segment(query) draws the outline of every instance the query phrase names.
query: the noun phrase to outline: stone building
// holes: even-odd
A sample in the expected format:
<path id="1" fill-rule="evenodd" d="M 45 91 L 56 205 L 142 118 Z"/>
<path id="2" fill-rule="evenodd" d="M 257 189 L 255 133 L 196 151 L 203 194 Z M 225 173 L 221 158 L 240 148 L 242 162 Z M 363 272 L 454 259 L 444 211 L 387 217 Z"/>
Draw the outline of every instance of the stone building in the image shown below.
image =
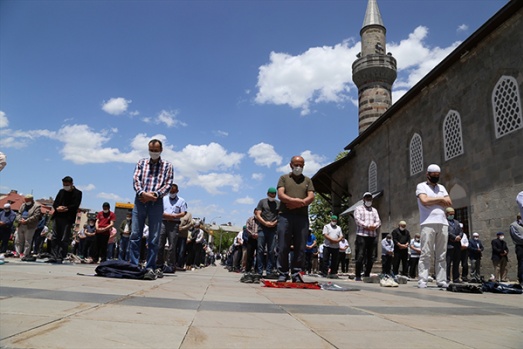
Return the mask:
<path id="1" fill-rule="evenodd" d="M 466 232 L 479 232 L 486 249 L 483 260 L 483 275 L 492 272 L 490 242 L 499 230 L 508 233 L 510 223 L 515 220 L 517 209 L 515 197 L 523 188 L 523 115 L 522 106 L 523 74 L 523 0 L 511 0 L 401 98 L 387 109 L 368 128 L 363 128 L 360 119 L 360 134 L 345 147 L 347 155 L 319 170 L 312 178 L 318 194 L 328 197 L 334 214 L 349 215 L 366 190 L 375 195 L 374 205 L 379 211 L 383 223 L 380 233 L 391 232 L 400 220 L 405 220 L 411 233 L 419 232 L 419 216 L 415 192 L 416 185 L 425 180 L 426 167 L 433 162 L 442 167 L 441 182 L 448 189 L 457 213 L 456 218 L 462 222 Z M 511 250 L 509 256 L 513 263 L 509 275 L 512 280 L 515 275 L 515 253 L 510 237 L 506 235 Z M 377 65 L 376 69 L 392 69 L 392 61 L 383 61 L 383 66 Z M 351 227 L 349 242 L 354 242 L 354 220 L 349 218 Z M 364 57 L 363 55 L 353 64 L 353 70 Z M 374 0 L 369 0 L 369 8 L 372 2 L 377 7 Z M 361 94 L 360 83 L 355 81 Z"/>

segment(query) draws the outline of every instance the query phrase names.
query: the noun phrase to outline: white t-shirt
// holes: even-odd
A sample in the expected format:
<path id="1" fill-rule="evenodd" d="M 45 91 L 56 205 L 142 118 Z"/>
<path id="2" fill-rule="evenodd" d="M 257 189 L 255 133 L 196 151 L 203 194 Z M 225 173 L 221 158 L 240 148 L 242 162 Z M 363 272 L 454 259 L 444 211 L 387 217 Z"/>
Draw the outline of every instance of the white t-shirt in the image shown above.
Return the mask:
<path id="1" fill-rule="evenodd" d="M 343 236 L 342 235 L 342 231 L 339 225 L 336 225 L 334 228 L 330 223 L 326 225 L 325 225 L 323 229 L 323 235 L 328 237 L 332 239 L 338 239 Z M 324 242 L 325 246 L 332 248 L 339 248 L 339 242 L 335 243 L 334 243 L 327 239 L 325 239 Z"/>
<path id="2" fill-rule="evenodd" d="M 424 206 L 421 202 L 419 198 L 419 194 L 426 194 L 428 198 L 444 197 L 449 195 L 443 185 L 437 184 L 434 188 L 426 183 L 428 182 L 423 182 L 418 184 L 416 189 L 416 193 L 420 215 L 420 225 L 435 224 L 439 224 L 448 225 L 448 221 L 445 214 L 445 209 L 443 206 L 439 205 Z"/>

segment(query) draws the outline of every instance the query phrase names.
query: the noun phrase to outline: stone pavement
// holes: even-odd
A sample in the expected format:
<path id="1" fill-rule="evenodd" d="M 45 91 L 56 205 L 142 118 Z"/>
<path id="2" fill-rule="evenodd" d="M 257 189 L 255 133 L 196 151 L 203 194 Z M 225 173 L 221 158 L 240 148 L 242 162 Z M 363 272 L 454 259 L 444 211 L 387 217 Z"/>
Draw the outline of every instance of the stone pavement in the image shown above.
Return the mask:
<path id="1" fill-rule="evenodd" d="M 451 293 L 437 288 L 417 289 L 414 281 L 394 289 L 342 279 L 337 284 L 359 287 L 361 291 L 343 292 L 315 290 L 272 289 L 256 284 L 239 283 L 240 274 L 230 273 L 219 266 L 174 274 L 154 281 L 124 280 L 77 275 L 77 273 L 95 273 L 92 265 L 72 264 L 54 265 L 26 262 L 10 259 L 9 263 L 0 266 L 0 348 L 7 348 L 213 348 L 498 348 L 523 348 L 523 295 L 516 295 Z"/>

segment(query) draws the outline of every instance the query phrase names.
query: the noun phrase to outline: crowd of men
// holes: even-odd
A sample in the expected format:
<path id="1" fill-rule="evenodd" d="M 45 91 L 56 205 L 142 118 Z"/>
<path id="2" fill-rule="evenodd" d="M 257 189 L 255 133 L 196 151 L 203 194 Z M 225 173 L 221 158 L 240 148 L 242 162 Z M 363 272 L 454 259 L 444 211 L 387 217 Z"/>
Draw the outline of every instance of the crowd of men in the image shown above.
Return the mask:
<path id="1" fill-rule="evenodd" d="M 134 206 L 120 226 L 116 227 L 116 217 L 108 202 L 102 203 L 102 208 L 76 235 L 72 233 L 82 196 L 69 175 L 62 179 L 62 187 L 57 193 L 50 215 L 42 215 L 41 206 L 28 194 L 18 212 L 12 211 L 8 202 L 0 213 L 0 253 L 6 254 L 9 238 L 15 233 L 13 257 L 21 257 L 25 262 L 34 260 L 42 251 L 43 242 L 47 241 L 48 262 L 60 263 L 67 258 L 71 245 L 74 254 L 87 263 L 100 263 L 110 259 L 119 259 L 147 269 L 149 278 L 161 278 L 164 274 L 214 264 L 214 248 L 208 244 L 199 222 L 194 221 L 185 200 L 178 195 L 180 189 L 174 182 L 172 164 L 161 158 L 162 142 L 154 138 L 148 143 L 149 157 L 138 161 L 133 174 Z M 340 228 L 337 215 L 332 215 L 321 233 L 323 244 L 317 244 L 317 237 L 309 226 L 309 206 L 314 200 L 313 181 L 302 173 L 306 161 L 300 156 L 293 156 L 289 164 L 291 171 L 279 178 L 276 188 L 268 188 L 265 198 L 261 199 L 223 259 L 230 271 L 243 272 L 242 282 L 258 282 L 264 275 L 280 281 L 303 282 L 302 274 L 316 272 L 321 276 L 337 279 L 340 265 L 343 273 L 347 273 L 352 251 L 347 240 L 348 234 Z M 468 266 L 470 262 L 470 280 L 481 282 L 481 263 L 484 247 L 476 231 L 470 237 L 463 232 L 461 223 L 456 219 L 452 201 L 445 187 L 438 183 L 441 172 L 439 165 L 432 164 L 427 169 L 425 181 L 417 185 L 416 192 L 420 216 L 420 232 L 411 237 L 404 220 L 400 221 L 397 228 L 381 240 L 382 274 L 402 275 L 415 279 L 417 274 L 419 288 L 426 288 L 431 267 L 438 286 L 447 287 L 449 282 L 458 283 L 469 280 Z M 359 281 L 370 276 L 375 260 L 381 221 L 377 209 L 373 207 L 373 194 L 366 191 L 362 196 L 362 205 L 357 206 L 354 212 L 356 227 L 355 250 L 355 280 Z M 502 232 L 498 232 L 496 238 L 491 241 L 495 279 L 501 282 L 507 281 L 507 265 L 509 251 Z M 518 264 L 518 282 L 523 283 L 523 223 L 520 212 L 510 227 L 510 233 L 515 245 Z M 519 208 L 523 212 L 523 191 L 516 197 Z M 48 229 L 48 219 L 52 219 L 52 229 Z"/>

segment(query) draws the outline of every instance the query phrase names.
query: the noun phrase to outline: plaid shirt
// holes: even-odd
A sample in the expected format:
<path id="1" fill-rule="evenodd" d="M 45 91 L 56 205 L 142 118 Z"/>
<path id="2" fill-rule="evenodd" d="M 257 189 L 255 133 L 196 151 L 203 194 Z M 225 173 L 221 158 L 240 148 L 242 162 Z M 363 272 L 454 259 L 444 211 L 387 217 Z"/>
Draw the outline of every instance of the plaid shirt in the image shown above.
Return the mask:
<path id="1" fill-rule="evenodd" d="M 149 158 L 143 158 L 137 163 L 133 177 L 133 187 L 139 197 L 142 192 L 152 192 L 156 193 L 157 197 L 161 198 L 169 193 L 172 184 L 174 180 L 174 171 L 171 163 L 160 158 L 156 163 L 151 162 Z"/>
<path id="2" fill-rule="evenodd" d="M 367 208 L 363 205 L 356 207 L 354 212 L 354 216 L 357 227 L 356 234 L 362 236 L 373 237 L 377 237 L 377 228 L 381 227 L 381 222 L 378 213 L 376 209 L 372 207 L 371 208 Z M 370 230 L 363 228 L 372 225 L 376 225 L 376 230 Z"/>

